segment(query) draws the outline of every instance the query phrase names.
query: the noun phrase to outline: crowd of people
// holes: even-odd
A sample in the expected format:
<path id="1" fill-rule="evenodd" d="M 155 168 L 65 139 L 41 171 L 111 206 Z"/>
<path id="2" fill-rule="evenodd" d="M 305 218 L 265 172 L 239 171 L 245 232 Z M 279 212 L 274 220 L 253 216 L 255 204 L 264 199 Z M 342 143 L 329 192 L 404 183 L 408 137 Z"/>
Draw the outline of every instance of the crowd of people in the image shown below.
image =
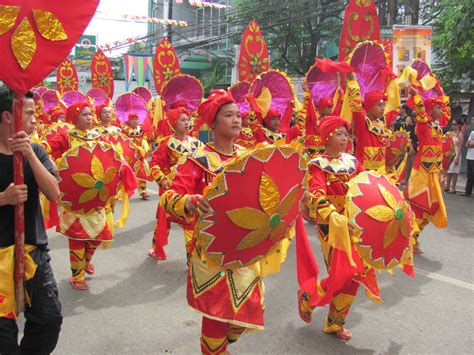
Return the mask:
<path id="1" fill-rule="evenodd" d="M 298 311 L 303 321 L 310 322 L 314 308 L 330 304 L 323 331 L 345 341 L 352 339 L 352 333 L 344 325 L 361 284 L 373 301 L 380 303 L 375 269 L 366 265 L 341 267 L 341 255 L 332 238 L 351 238 L 358 227 L 346 215 L 344 202 L 349 181 L 364 170 L 387 175 L 404 193 L 416 220 L 414 253 L 421 253 L 420 234 L 429 222 L 442 229 L 448 222 L 442 192 L 455 193 L 466 146 L 468 174 L 465 196 L 471 196 L 474 177 L 474 131 L 467 135 L 467 123 L 450 118 L 443 96 L 424 96 L 422 87 L 410 86 L 408 102 L 401 106 L 395 119 L 386 118 L 385 92 L 376 90 L 362 93 L 356 74 L 352 72 L 345 75 L 346 104 L 350 109 L 351 118 L 341 117 L 342 97 L 316 97 L 306 84 L 303 101 L 297 106 L 295 98 L 283 110 L 268 96 L 266 102 L 249 94 L 244 103 L 236 101 L 230 90 L 214 90 L 195 109 L 182 97 L 166 104 L 152 98 L 148 102 L 135 93 L 124 94 L 115 101 L 97 102 L 83 93 L 67 105 L 57 92 L 57 100 L 51 104 L 37 90 L 23 98 L 23 131 L 13 134 L 12 97 L 6 90 L 0 94 L 0 270 L 1 278 L 12 282 L 0 284 L 0 353 L 50 353 L 56 347 L 62 320 L 57 288 L 49 262 L 46 229 L 55 227 L 58 232 L 68 238 L 72 287 L 78 291 L 90 288 L 85 276 L 97 272 L 92 258 L 98 247 L 105 249 L 112 244 L 115 227 L 123 227 L 130 208 L 128 201 L 137 188 L 142 199 L 148 200 L 147 182 L 156 182 L 160 191 L 160 201 L 156 209 L 156 224 L 149 256 L 157 260 L 165 261 L 170 222 L 182 226 L 188 269 L 187 299 L 190 306 L 202 314 L 201 352 L 205 354 L 221 354 L 244 333 L 264 329 L 264 276 L 278 272 L 284 256 L 273 266 L 264 268 L 260 260 L 249 266 L 227 269 L 214 265 L 196 245 L 196 222 L 213 211 L 206 197 L 206 187 L 219 176 L 224 166 L 245 152 L 256 151 L 270 145 L 289 145 L 307 160 L 308 186 L 301 203 L 301 215 L 316 227 L 329 277 L 318 281 L 311 278 L 298 292 Z M 25 332 L 21 345 L 17 343 L 18 332 L 13 291 L 14 206 L 25 202 L 26 286 L 27 295 Z M 25 158 L 25 185 L 13 185 L 13 156 L 17 151 Z M 386 160 L 395 132 L 407 132 L 396 161 Z M 212 132 L 212 139 L 206 143 L 197 139 L 204 126 Z M 311 252 L 302 248 L 297 253 L 299 266 Z M 114 221 L 114 211 L 121 206 L 121 218 Z M 157 109 L 164 113 L 159 120 L 155 120 Z M 448 139 L 452 151 L 442 148 Z M 280 252 L 286 256 L 287 242 Z M 288 233 L 289 240 L 295 233 L 292 228 Z M 443 166 L 445 156 L 449 156 L 447 166 Z"/>

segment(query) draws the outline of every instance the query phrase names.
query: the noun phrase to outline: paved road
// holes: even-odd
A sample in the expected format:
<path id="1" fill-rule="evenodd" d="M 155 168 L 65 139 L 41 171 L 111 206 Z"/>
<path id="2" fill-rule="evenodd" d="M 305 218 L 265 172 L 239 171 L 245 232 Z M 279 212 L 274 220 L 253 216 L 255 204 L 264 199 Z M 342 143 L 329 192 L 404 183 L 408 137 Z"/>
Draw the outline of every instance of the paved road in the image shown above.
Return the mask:
<path id="1" fill-rule="evenodd" d="M 425 253 L 415 259 L 416 277 L 412 280 L 398 270 L 393 277 L 385 273 L 379 276 L 384 305 L 373 304 L 361 291 L 346 324 L 355 334 L 350 342 L 344 343 L 322 333 L 321 328 L 327 309 L 317 311 L 311 325 L 301 322 L 297 312 L 294 243 L 282 272 L 266 278 L 266 332 L 247 335 L 229 349 L 235 354 L 329 354 L 340 353 L 363 354 L 380 354 L 473 353 L 474 283 L 473 279 L 474 199 L 457 196 L 447 195 L 446 200 L 449 212 L 450 224 L 446 230 L 437 230 L 430 226 L 424 232 L 421 240 Z M 56 354 L 146 354 L 163 353 L 192 354 L 199 353 L 200 316 L 187 306 L 185 297 L 186 267 L 182 234 L 178 227 L 173 227 L 168 248 L 168 261 L 155 262 L 146 255 L 151 239 L 158 198 L 156 194 L 147 202 L 134 198 L 131 203 L 132 213 L 125 229 L 119 230 L 112 246 L 107 250 L 97 252 L 95 258 L 97 273 L 90 280 L 91 289 L 87 291 L 74 291 L 68 283 L 69 273 L 68 252 L 66 238 L 50 232 L 50 243 L 53 266 L 58 283 L 65 319 Z M 313 228 L 307 225 L 319 264 L 323 267 L 319 245 Z"/>

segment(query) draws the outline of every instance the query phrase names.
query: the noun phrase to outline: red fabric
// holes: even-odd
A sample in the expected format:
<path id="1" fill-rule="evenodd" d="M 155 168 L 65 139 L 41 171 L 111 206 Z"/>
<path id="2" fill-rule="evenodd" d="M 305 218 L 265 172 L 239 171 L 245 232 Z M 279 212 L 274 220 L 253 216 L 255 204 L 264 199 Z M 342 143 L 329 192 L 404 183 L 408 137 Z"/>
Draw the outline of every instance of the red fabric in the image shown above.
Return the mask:
<path id="1" fill-rule="evenodd" d="M 129 197 L 133 195 L 135 191 L 138 187 L 138 182 L 136 178 L 135 174 L 132 168 L 125 162 L 123 162 L 121 170 L 121 179 L 125 189 Z"/>
<path id="2" fill-rule="evenodd" d="M 105 104 L 101 104 L 96 107 L 95 110 L 97 118 L 100 120 L 101 113 L 104 108 L 109 107 L 109 103 L 103 103 Z"/>
<path id="3" fill-rule="evenodd" d="M 178 107 L 180 108 L 175 108 L 168 111 L 167 114 L 168 121 L 170 125 L 171 128 L 174 129 L 176 125 L 177 122 L 182 114 L 186 114 L 188 116 L 190 113 L 187 109 L 183 107 Z"/>
<path id="4" fill-rule="evenodd" d="M 66 111 L 60 108 L 57 108 L 50 110 L 48 113 L 50 117 L 50 121 L 51 123 L 56 122 L 58 121 L 58 117 L 62 115 L 66 115 Z"/>
<path id="5" fill-rule="evenodd" d="M 80 101 L 71 105 L 67 110 L 66 113 L 66 121 L 76 125 L 78 120 L 79 115 L 82 111 L 82 110 L 87 107 L 91 108 L 88 102 L 84 101 Z"/>
<path id="6" fill-rule="evenodd" d="M 224 105 L 230 103 L 236 103 L 231 93 L 224 90 L 213 90 L 210 94 L 207 100 L 202 103 L 201 104 L 198 109 L 198 112 L 203 121 L 210 127 L 212 127 L 215 118 L 220 108 Z"/>
<path id="7" fill-rule="evenodd" d="M 381 91 L 371 91 L 373 92 L 366 93 L 363 101 L 363 105 L 366 110 L 370 110 L 373 107 L 379 102 L 383 100 L 386 100 L 386 94 Z"/>
<path id="8" fill-rule="evenodd" d="M 386 147 L 386 138 L 382 136 L 379 136 L 371 132 L 368 127 L 366 120 L 365 112 L 364 111 L 360 112 L 353 112 L 353 127 L 355 131 L 356 147 L 355 156 L 360 163 L 363 164 L 365 159 L 364 147 Z"/>
<path id="9" fill-rule="evenodd" d="M 442 106 L 443 105 L 443 101 L 442 98 L 434 96 L 424 100 L 424 102 L 425 108 L 428 113 L 436 106 L 438 105 Z"/>
<path id="10" fill-rule="evenodd" d="M 239 74 L 239 81 L 247 81 L 252 82 L 259 74 L 268 70 L 269 68 L 269 62 L 267 46 L 259 27 L 257 21 L 251 21 L 245 31 L 242 37 L 240 54 L 238 62 Z"/>
<path id="11" fill-rule="evenodd" d="M 322 143 L 327 144 L 331 137 L 334 132 L 341 127 L 345 126 L 348 132 L 350 128 L 348 122 L 344 119 L 338 116 L 328 116 L 323 119 L 319 128 Z"/>
<path id="12" fill-rule="evenodd" d="M 332 61 L 331 59 L 327 58 L 322 59 L 318 58 L 316 60 L 316 66 L 324 72 L 333 73 L 341 72 L 342 73 L 346 73 L 353 72 L 355 69 L 350 65 L 346 62 L 343 61 L 339 62 Z"/>
<path id="13" fill-rule="evenodd" d="M 332 98 L 324 97 L 320 99 L 316 106 L 318 109 L 319 110 L 326 108 L 332 108 L 334 104 L 334 103 Z"/>
<path id="14" fill-rule="evenodd" d="M 272 118 L 277 117 L 281 118 L 281 116 L 280 112 L 274 109 L 269 109 L 267 114 L 264 118 L 264 122 L 267 123 Z"/>
<path id="15" fill-rule="evenodd" d="M 70 143 L 69 136 L 64 132 L 58 132 L 58 133 L 52 136 L 47 139 L 47 142 L 51 150 L 50 153 L 54 160 L 61 158 L 62 156 L 67 150 L 71 148 Z"/>
<path id="16" fill-rule="evenodd" d="M 379 41 L 380 39 L 380 27 L 375 2 L 370 0 L 370 6 L 365 6 L 364 2 L 356 0 L 350 0 L 345 10 L 344 17 L 344 21 L 339 42 L 339 60 L 344 61 L 351 51 L 358 43 L 366 40 Z"/>
<path id="17" fill-rule="evenodd" d="M 180 67 L 179 60 L 177 56 L 174 48 L 165 36 L 161 41 L 156 47 L 153 65 L 153 75 L 155 83 L 155 88 L 160 95 L 163 84 L 174 76 L 180 73 Z"/>
<path id="18" fill-rule="evenodd" d="M 187 109 L 188 105 L 188 102 L 185 100 L 178 100 L 170 105 L 171 109 L 174 109 L 183 108 Z"/>
<path id="19" fill-rule="evenodd" d="M 310 95 L 306 109 L 306 124 L 305 128 L 306 132 L 306 135 L 310 136 L 313 135 L 319 135 L 318 122 L 318 117 L 311 94 Z"/>
<path id="20" fill-rule="evenodd" d="M 56 2 L 45 0 L 28 1 L 10 0 L 6 4 L 20 7 L 15 26 L 0 37 L 0 53 L 2 53 L 2 66 L 0 66 L 0 76 L 6 85 L 18 94 L 24 94 L 32 87 L 43 80 L 48 74 L 52 72 L 69 53 L 71 49 L 77 42 L 96 10 L 100 0 L 70 0 L 66 6 L 61 2 Z M 22 19 L 28 21 L 34 33 L 36 46 L 35 52 L 30 63 L 23 70 L 15 57 L 12 48 L 12 39 Z M 52 41 L 44 38 L 39 32 L 33 13 L 33 9 L 51 12 L 61 23 L 67 36 L 65 40 Z"/>
<path id="21" fill-rule="evenodd" d="M 92 84 L 93 88 L 98 88 L 102 90 L 106 93 L 109 98 L 112 98 L 114 94 L 114 79 L 112 66 L 108 58 L 104 54 L 101 49 L 97 49 L 97 51 L 94 56 L 91 63 L 91 67 Z"/>
<path id="22" fill-rule="evenodd" d="M 150 163 L 149 164 L 150 169 L 156 166 L 160 168 L 160 170 L 165 174 L 169 174 L 171 167 L 178 162 L 172 159 L 173 157 L 168 147 L 168 142 L 171 136 L 168 136 L 161 141 L 159 145 L 152 154 Z"/>

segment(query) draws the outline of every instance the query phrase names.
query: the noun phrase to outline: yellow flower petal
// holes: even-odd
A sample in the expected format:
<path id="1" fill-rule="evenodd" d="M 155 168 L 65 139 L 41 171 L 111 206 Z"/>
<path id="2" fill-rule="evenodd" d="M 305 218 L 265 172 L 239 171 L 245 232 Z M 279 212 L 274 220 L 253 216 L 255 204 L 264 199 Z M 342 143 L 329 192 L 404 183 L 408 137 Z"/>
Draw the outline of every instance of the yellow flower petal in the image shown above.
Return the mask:
<path id="1" fill-rule="evenodd" d="M 298 185 L 296 185 L 292 187 L 292 188 L 283 199 L 280 203 L 277 209 L 277 213 L 283 218 L 285 217 L 297 201 L 296 200 L 298 193 Z"/>
<path id="2" fill-rule="evenodd" d="M 268 227 L 268 216 L 259 210 L 252 208 L 239 208 L 241 209 L 230 210 L 225 213 L 232 222 L 232 223 L 242 228 L 249 229 L 264 229 Z"/>
<path id="3" fill-rule="evenodd" d="M 388 191 L 383 185 L 379 184 L 378 185 L 379 189 L 382 195 L 382 196 L 388 205 L 394 210 L 395 210 L 398 208 L 398 204 L 396 199 L 393 195 L 393 194 Z"/>
<path id="4" fill-rule="evenodd" d="M 91 176 L 87 174 L 83 173 L 75 173 L 71 175 L 71 176 L 74 182 L 78 185 L 84 188 L 92 188 L 94 187 L 96 182 L 94 178 Z"/>
<path id="5" fill-rule="evenodd" d="M 388 226 L 385 232 L 384 237 L 383 244 L 383 248 L 385 249 L 391 245 L 397 236 L 400 229 L 400 222 L 397 220 L 393 220 Z"/>
<path id="6" fill-rule="evenodd" d="M 389 207 L 382 205 L 378 205 L 370 208 L 365 211 L 365 213 L 374 219 L 381 222 L 388 222 L 393 220 L 395 216 L 394 210 Z"/>
<path id="7" fill-rule="evenodd" d="M 288 232 L 289 227 L 287 223 L 284 221 L 282 221 L 277 227 L 271 230 L 270 235 L 270 239 L 273 241 L 280 241 L 284 239 Z"/>
<path id="8" fill-rule="evenodd" d="M 262 173 L 259 190 L 259 202 L 261 207 L 265 212 L 269 216 L 275 214 L 279 203 L 280 203 L 280 195 L 278 187 L 270 176 L 266 173 Z"/>
<path id="9" fill-rule="evenodd" d="M 16 29 L 12 36 L 11 45 L 14 55 L 22 69 L 26 69 L 31 62 L 36 51 L 37 46 L 36 41 L 35 34 L 29 21 L 26 17 L 25 17 L 20 24 Z"/>
<path id="10" fill-rule="evenodd" d="M 34 18 L 38 29 L 41 35 L 46 39 L 51 41 L 55 41 L 66 40 L 68 37 L 64 29 L 62 24 L 53 13 L 46 11 L 33 9 Z"/>
<path id="11" fill-rule="evenodd" d="M 252 231 L 245 237 L 240 242 L 236 248 L 237 250 L 241 250 L 253 247 L 264 240 L 269 236 L 270 228 L 265 228 L 267 229 L 256 229 Z"/>
<path id="12" fill-rule="evenodd" d="M 2 35 L 9 31 L 14 25 L 15 23 L 20 10 L 20 6 L 11 6 L 1 5 L 0 8 L 0 35 Z"/>
<path id="13" fill-rule="evenodd" d="M 81 195 L 79 199 L 79 204 L 82 204 L 90 201 L 97 197 L 99 190 L 95 189 L 86 189 Z"/>
<path id="14" fill-rule="evenodd" d="M 104 173 L 103 166 L 100 160 L 95 156 L 93 156 L 91 164 L 91 168 L 92 176 L 97 180 L 103 180 L 104 178 Z"/>
<path id="15" fill-rule="evenodd" d="M 102 202 L 106 202 L 109 197 L 110 193 L 109 187 L 105 186 L 100 190 L 99 194 L 99 198 Z"/>
<path id="16" fill-rule="evenodd" d="M 110 168 L 106 170 L 104 177 L 104 183 L 106 184 L 110 184 L 113 180 L 114 179 L 117 172 L 117 169 L 114 167 L 110 167 Z"/>

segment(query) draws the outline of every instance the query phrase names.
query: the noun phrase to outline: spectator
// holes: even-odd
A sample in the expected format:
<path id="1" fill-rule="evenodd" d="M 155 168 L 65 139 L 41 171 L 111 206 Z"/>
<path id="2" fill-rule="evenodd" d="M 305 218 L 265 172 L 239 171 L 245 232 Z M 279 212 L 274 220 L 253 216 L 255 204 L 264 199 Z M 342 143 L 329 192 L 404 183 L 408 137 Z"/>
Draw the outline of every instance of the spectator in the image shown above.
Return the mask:
<path id="1" fill-rule="evenodd" d="M 449 167 L 447 171 L 447 175 L 446 186 L 445 191 L 451 194 L 456 193 L 456 185 L 459 172 L 460 172 L 461 166 L 462 145 L 464 140 L 463 134 L 461 130 L 461 120 L 457 119 L 453 119 L 451 123 L 453 141 L 454 141 L 455 152 L 454 158 Z"/>
<path id="2" fill-rule="evenodd" d="M 474 130 L 472 130 L 467 141 L 466 145 L 468 149 L 466 157 L 467 163 L 467 179 L 465 191 L 462 195 L 469 197 L 472 195 L 472 189 L 474 181 Z M 474 115 L 471 118 L 471 127 L 474 127 Z"/>

